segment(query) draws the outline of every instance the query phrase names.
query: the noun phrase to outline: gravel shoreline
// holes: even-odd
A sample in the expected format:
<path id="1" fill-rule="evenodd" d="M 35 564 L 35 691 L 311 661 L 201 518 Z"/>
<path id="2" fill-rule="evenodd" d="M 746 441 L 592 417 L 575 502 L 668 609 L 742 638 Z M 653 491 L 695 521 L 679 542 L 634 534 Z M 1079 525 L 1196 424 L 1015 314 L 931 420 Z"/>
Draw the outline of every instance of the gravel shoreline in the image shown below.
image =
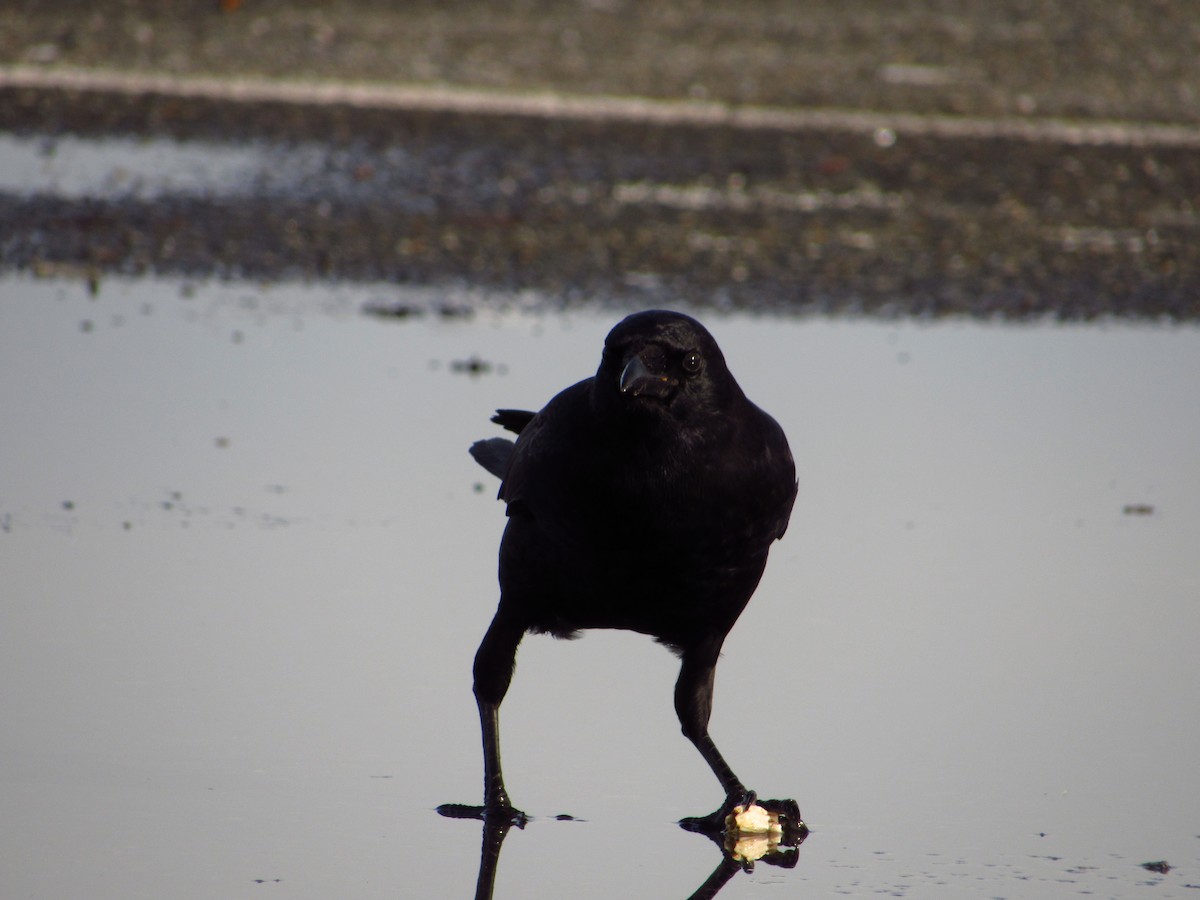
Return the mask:
<path id="1" fill-rule="evenodd" d="M 287 82 L 243 76 L 260 94 L 208 96 L 170 86 L 205 73 L 171 74 L 145 55 L 118 71 L 169 79 L 157 92 L 9 84 L 0 88 L 0 130 L 44 137 L 48 153 L 64 134 L 98 138 L 115 135 L 257 147 L 284 171 L 298 146 L 325 154 L 326 163 L 297 187 L 230 196 L 62 197 L 44 193 L 0 193 L 0 271 L 162 273 L 263 278 L 325 278 L 417 284 L 465 283 L 501 292 L 537 291 L 562 307 L 597 302 L 632 305 L 678 296 L 701 306 L 803 312 L 1082 319 L 1110 316 L 1181 321 L 1200 319 L 1200 154 L 1189 115 L 1160 116 L 1156 123 L 1024 118 L 977 102 L 955 117 L 944 104 L 893 104 L 885 91 L 873 106 L 833 113 L 796 106 L 740 106 L 741 97 L 677 97 L 683 104 L 639 107 L 636 100 L 561 93 L 547 111 L 513 105 L 528 92 L 492 93 L 459 84 L 446 97 L 475 96 L 474 106 L 367 101 L 260 99 Z M 318 60 L 305 70 L 310 90 L 338 89 Z M 579 112 L 588 104 L 611 113 L 592 117 Z"/>

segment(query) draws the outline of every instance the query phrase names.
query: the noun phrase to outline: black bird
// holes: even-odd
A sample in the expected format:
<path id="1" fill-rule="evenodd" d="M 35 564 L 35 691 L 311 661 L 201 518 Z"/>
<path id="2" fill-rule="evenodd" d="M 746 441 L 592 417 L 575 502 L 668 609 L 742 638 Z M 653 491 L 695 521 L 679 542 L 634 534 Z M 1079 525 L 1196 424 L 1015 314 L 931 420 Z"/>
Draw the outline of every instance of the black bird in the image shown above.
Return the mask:
<path id="1" fill-rule="evenodd" d="M 771 544 L 784 535 L 797 491 L 794 463 L 781 426 L 744 396 L 714 339 L 698 321 L 677 312 L 648 311 L 628 316 L 608 333 L 598 373 L 557 394 L 539 413 L 500 409 L 492 420 L 518 435 L 516 442 L 498 437 L 474 443 L 470 453 L 485 468 L 502 479 L 498 497 L 507 503 L 508 520 L 499 553 L 500 602 L 474 660 L 474 690 L 481 718 L 485 771 L 484 816 L 524 822 L 524 815 L 512 807 L 502 779 L 497 712 L 511 681 L 517 647 L 526 631 L 570 638 L 583 628 L 621 628 L 650 635 L 680 656 L 682 664 L 675 689 L 675 707 L 684 733 L 714 772 L 726 794 L 724 805 L 709 817 L 689 821 L 717 825 L 733 806 L 753 798 L 719 752 L 708 732 L 716 664 L 722 644 L 760 581 Z"/>

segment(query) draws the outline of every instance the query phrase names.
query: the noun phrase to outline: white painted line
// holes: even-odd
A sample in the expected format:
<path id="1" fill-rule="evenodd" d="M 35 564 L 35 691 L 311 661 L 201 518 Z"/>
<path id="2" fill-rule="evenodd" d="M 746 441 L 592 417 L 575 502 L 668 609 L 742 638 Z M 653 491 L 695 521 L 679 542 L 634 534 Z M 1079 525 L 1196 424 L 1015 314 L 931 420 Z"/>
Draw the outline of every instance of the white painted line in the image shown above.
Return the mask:
<path id="1" fill-rule="evenodd" d="M 423 86 L 122 72 L 115 70 L 17 65 L 0 67 L 0 88 L 12 87 L 188 97 L 239 102 L 274 102 L 313 105 L 345 105 L 364 108 L 522 116 L 583 121 L 710 126 L 785 132 L 836 131 L 871 134 L 880 147 L 890 146 L 898 136 L 926 136 L 961 139 L 1006 139 L 1072 145 L 1140 147 L 1200 147 L 1200 127 L 1123 121 L 1084 121 L 1009 117 L 987 118 L 843 110 L 737 106 L 711 102 L 569 95 L 547 92 L 506 92 L 447 86 Z"/>

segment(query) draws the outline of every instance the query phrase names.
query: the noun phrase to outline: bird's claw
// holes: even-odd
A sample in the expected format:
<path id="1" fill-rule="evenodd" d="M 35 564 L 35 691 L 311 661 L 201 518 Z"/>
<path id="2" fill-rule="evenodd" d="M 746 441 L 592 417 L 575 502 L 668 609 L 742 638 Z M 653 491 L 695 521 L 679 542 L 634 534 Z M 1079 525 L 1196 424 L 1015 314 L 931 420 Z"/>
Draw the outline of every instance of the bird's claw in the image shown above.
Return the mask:
<path id="1" fill-rule="evenodd" d="M 679 821 L 679 825 L 687 830 L 712 836 L 722 835 L 726 830 L 728 818 L 739 805 L 744 809 L 749 807 L 757 797 L 753 791 L 746 791 L 740 797 L 732 794 L 727 796 L 721 807 L 708 815 L 696 817 L 687 817 Z"/>
<path id="2" fill-rule="evenodd" d="M 706 816 L 694 817 L 686 817 L 680 820 L 678 824 L 686 830 L 711 836 L 715 836 L 724 832 L 726 815 L 723 807 Z"/>
<path id="3" fill-rule="evenodd" d="M 802 818 L 797 802 L 791 799 L 778 799 L 760 800 L 755 791 L 747 790 L 740 797 L 731 794 L 719 809 L 705 816 L 683 818 L 678 824 L 687 830 L 712 836 L 721 836 L 736 826 L 731 826 L 730 819 L 739 808 L 744 811 L 757 804 L 777 818 L 782 834 L 783 842 L 794 846 L 807 836 L 808 830 Z"/>
<path id="4" fill-rule="evenodd" d="M 782 843 L 792 846 L 796 846 L 808 836 L 809 830 L 803 819 L 797 802 L 793 799 L 768 799 L 766 800 L 756 800 L 757 804 L 777 818 L 782 832 Z"/>
<path id="5" fill-rule="evenodd" d="M 440 805 L 436 809 L 439 815 L 450 818 L 481 820 L 486 824 L 495 826 L 524 828 L 530 819 L 526 813 L 507 804 L 499 805 L 478 806 L 450 803 Z"/>

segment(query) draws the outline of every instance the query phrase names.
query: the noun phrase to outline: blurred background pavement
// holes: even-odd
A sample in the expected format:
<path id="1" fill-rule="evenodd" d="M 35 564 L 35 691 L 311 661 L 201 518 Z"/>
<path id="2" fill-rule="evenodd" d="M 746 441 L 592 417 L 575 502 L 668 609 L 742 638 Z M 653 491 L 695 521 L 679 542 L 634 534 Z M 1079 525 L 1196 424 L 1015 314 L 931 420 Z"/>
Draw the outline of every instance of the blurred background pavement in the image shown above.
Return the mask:
<path id="1" fill-rule="evenodd" d="M 2 186 L 0 267 L 12 271 L 171 272 L 436 284 L 447 281 L 544 294 L 550 303 L 639 302 L 646 292 L 680 294 L 701 305 L 806 310 L 1088 318 L 1105 314 L 1194 320 L 1200 310 L 1200 22 L 1189 2 L 865 2 L 629 3 L 612 0 L 506 3 L 261 2 L 8 4 L 0 13 L 0 155 L 38 153 L 50 159 L 63 139 L 161 138 L 266 149 L 258 189 L 140 196 L 126 189 L 88 190 L 84 201 L 43 186 Z M 323 164 L 297 163 L 291 149 L 325 147 Z"/>

